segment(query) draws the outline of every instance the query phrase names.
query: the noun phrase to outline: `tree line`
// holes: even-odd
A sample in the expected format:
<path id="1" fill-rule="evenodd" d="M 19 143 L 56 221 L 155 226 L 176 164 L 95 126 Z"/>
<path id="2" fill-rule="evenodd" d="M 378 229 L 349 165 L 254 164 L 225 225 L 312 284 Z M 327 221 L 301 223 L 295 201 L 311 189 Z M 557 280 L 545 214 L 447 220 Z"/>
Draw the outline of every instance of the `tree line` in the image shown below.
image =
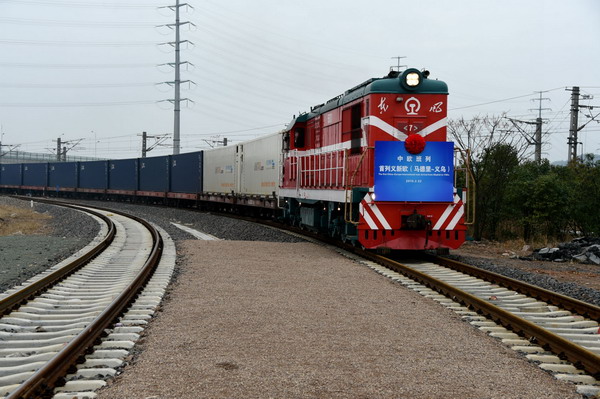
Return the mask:
<path id="1" fill-rule="evenodd" d="M 512 129 L 506 118 L 485 116 L 466 121 L 462 119 L 449 122 L 448 132 L 458 146 L 466 155 L 462 162 L 470 167 L 472 187 L 475 191 L 475 219 L 469 234 L 476 240 L 486 239 L 497 240 L 521 239 L 527 242 L 564 240 L 574 235 L 600 235 L 600 161 L 595 161 L 593 156 L 588 155 L 567 166 L 551 165 L 547 159 L 537 162 L 526 159 L 531 155 L 530 138 Z M 457 186 L 466 185 L 467 174 L 461 174 Z"/>

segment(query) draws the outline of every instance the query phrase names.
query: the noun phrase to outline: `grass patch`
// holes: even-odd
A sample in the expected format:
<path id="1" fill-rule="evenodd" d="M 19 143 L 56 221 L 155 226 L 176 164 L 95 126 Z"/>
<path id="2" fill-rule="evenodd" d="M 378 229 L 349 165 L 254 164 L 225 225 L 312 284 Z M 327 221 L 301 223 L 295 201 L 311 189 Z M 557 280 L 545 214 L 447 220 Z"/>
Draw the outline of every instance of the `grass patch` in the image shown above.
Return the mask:
<path id="1" fill-rule="evenodd" d="M 22 235 L 42 234 L 48 231 L 47 222 L 52 217 L 47 214 L 42 214 L 29 209 L 0 205 L 0 236 L 6 236 L 24 234 Z"/>

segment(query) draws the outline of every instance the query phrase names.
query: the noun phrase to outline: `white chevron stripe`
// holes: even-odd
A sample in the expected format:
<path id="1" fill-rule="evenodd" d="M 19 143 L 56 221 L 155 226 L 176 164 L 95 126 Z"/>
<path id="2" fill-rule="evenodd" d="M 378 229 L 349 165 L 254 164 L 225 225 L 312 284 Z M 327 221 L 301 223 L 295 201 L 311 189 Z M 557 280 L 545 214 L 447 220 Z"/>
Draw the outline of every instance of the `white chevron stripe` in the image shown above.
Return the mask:
<path id="1" fill-rule="evenodd" d="M 447 206 L 447 207 L 432 229 L 433 230 L 440 230 L 442 226 L 451 213 L 458 202 L 459 198 L 457 194 L 455 194 L 454 197 L 454 203 Z"/>
<path id="2" fill-rule="evenodd" d="M 460 206 L 458 211 L 445 230 L 454 230 L 454 229 L 462 216 L 463 216 L 464 212 L 464 206 Z"/>
<path id="3" fill-rule="evenodd" d="M 402 132 L 388 123 L 384 121 L 376 116 L 371 115 L 367 117 L 363 118 L 362 122 L 363 126 L 370 125 L 376 127 L 399 140 L 403 140 L 407 138 L 407 135 Z M 421 130 L 418 134 L 424 137 L 430 134 L 447 125 L 447 116 L 435 122 Z"/>
<path id="4" fill-rule="evenodd" d="M 374 126 L 399 140 L 403 140 L 406 139 L 407 135 L 381 119 L 372 115 L 367 117 L 363 118 L 362 122 L 363 126 L 368 125 Z"/>
<path id="5" fill-rule="evenodd" d="M 391 230 L 392 228 L 391 226 L 376 204 L 373 201 L 371 193 L 367 193 L 364 198 L 363 201 L 368 205 L 368 209 L 365 213 L 369 210 L 373 213 L 376 218 L 383 227 L 383 229 L 387 230 Z"/>
<path id="6" fill-rule="evenodd" d="M 418 134 L 424 137 L 443 127 L 447 126 L 447 119 L 446 117 L 428 126 L 421 130 Z"/>
<path id="7" fill-rule="evenodd" d="M 368 212 L 369 211 L 365 211 L 362 216 L 363 216 L 363 218 L 367 223 L 368 224 L 370 229 L 373 230 L 378 230 L 378 228 L 376 224 L 373 220 Z"/>
<path id="8" fill-rule="evenodd" d="M 361 146 L 366 146 L 364 127 L 370 125 L 382 130 L 388 134 L 399 140 L 405 140 L 408 136 L 383 120 L 375 116 L 369 116 L 362 118 L 361 124 L 362 123 L 363 134 L 361 140 Z M 298 156 L 317 155 L 341 151 L 351 148 L 351 141 L 347 141 L 343 142 L 308 150 L 296 150 L 290 151 L 290 156 L 296 155 Z M 425 136 L 447 125 L 447 118 L 444 118 L 426 127 L 417 134 Z"/>

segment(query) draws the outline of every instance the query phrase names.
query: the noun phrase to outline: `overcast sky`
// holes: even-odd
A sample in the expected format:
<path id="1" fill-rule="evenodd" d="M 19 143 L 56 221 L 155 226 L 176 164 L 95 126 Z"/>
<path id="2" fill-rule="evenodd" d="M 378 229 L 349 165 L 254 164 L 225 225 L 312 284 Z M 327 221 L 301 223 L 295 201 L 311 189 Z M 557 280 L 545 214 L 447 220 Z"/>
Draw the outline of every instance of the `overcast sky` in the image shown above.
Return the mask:
<path id="1" fill-rule="evenodd" d="M 181 21 L 192 21 L 196 28 L 182 30 L 182 38 L 194 43 L 183 47 L 182 60 L 192 63 L 194 67 L 182 68 L 182 79 L 195 82 L 185 86 L 182 97 L 192 99 L 181 111 L 181 152 L 200 150 L 225 137 L 232 143 L 280 130 L 296 115 L 372 77 L 383 77 L 397 61 L 391 57 L 402 56 L 401 64 L 431 70 L 431 77 L 446 81 L 450 90 L 449 106 L 451 118 L 506 114 L 522 120 L 535 120 L 539 91 L 543 91 L 543 117 L 548 120 L 543 129 L 548 133 L 544 156 L 553 161 L 566 159 L 569 122 L 570 92 L 564 89 L 580 85 L 582 93 L 596 97 L 580 103 L 600 106 L 600 0 L 473 0 L 469 1 L 447 0 L 411 1 L 401 0 L 186 0 L 195 9 L 181 8 Z M 77 144 L 68 155 L 123 158 L 140 156 L 142 130 L 153 136 L 173 133 L 173 104 L 173 88 L 158 83 L 174 80 L 173 69 L 167 64 L 175 60 L 172 46 L 158 44 L 175 40 L 172 29 L 157 26 L 175 22 L 172 9 L 158 7 L 176 4 L 174 0 L 0 0 L 0 120 L 3 144 L 20 145 L 18 150 L 51 153 L 57 137 Z M 592 121 L 579 133 L 584 151 L 600 153 L 600 124 Z M 148 156 L 173 153 L 170 147 L 157 147 Z M 580 113 L 580 125 L 589 120 Z"/>

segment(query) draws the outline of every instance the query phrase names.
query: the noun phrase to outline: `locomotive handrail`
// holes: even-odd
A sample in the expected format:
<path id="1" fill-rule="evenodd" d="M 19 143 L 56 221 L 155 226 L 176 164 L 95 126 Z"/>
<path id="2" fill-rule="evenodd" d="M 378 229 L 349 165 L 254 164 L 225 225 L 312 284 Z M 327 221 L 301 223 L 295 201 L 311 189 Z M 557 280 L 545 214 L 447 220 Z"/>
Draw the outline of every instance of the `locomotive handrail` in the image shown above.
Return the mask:
<path id="1" fill-rule="evenodd" d="M 352 220 L 352 206 L 348 204 L 351 203 L 353 198 L 353 188 L 354 180 L 363 161 L 365 156 L 369 150 L 374 149 L 374 147 L 366 146 L 364 151 L 362 153 L 358 163 L 352 175 L 352 177 L 347 179 L 350 183 L 349 185 L 345 185 L 345 192 L 344 201 L 345 199 L 344 208 L 344 214 L 345 222 L 357 225 L 359 224 L 359 220 L 357 221 Z M 345 150 L 345 158 L 347 159 L 349 156 L 350 149 Z M 348 192 L 350 195 L 350 201 L 348 201 Z M 349 168 L 346 168 L 347 173 L 349 173 Z M 346 162 L 347 166 L 349 164 Z M 347 210 L 350 209 L 350 211 Z"/>

